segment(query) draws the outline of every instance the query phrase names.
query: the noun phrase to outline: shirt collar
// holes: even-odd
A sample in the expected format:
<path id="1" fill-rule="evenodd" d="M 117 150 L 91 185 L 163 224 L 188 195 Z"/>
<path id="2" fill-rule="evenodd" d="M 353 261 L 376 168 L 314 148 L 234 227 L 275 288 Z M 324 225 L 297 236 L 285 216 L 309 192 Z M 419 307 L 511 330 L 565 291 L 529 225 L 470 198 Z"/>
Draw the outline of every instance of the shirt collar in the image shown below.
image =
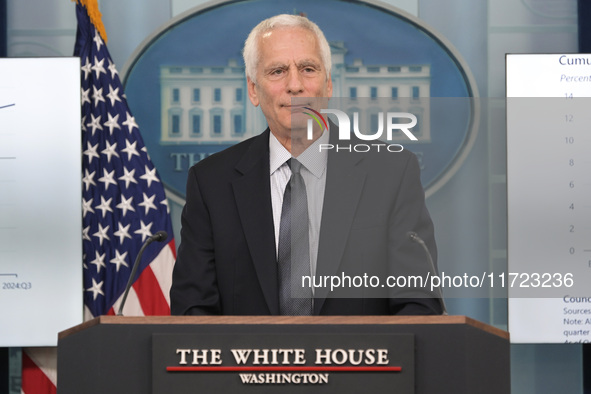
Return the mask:
<path id="1" fill-rule="evenodd" d="M 287 160 L 291 158 L 291 154 L 276 138 L 273 133 L 270 133 L 269 140 L 269 150 L 270 154 L 269 158 L 270 162 L 270 175 L 271 175 L 284 164 Z"/>
<path id="2" fill-rule="evenodd" d="M 296 158 L 303 166 L 315 176 L 319 178 L 322 176 L 326 168 L 328 153 L 326 149 L 320 151 L 320 144 L 328 144 L 329 140 L 329 132 L 325 129 L 320 137 L 315 141 L 301 154 Z M 289 159 L 292 157 L 290 152 L 282 145 L 272 133 L 270 133 L 269 141 L 270 163 L 270 176 L 285 163 Z"/>
<path id="3" fill-rule="evenodd" d="M 315 141 L 301 154 L 297 158 L 298 161 L 316 177 L 321 178 L 326 168 L 328 153 L 326 149 L 320 151 L 320 144 L 328 144 L 329 140 L 329 134 L 327 130 L 324 130 L 322 135 Z"/>

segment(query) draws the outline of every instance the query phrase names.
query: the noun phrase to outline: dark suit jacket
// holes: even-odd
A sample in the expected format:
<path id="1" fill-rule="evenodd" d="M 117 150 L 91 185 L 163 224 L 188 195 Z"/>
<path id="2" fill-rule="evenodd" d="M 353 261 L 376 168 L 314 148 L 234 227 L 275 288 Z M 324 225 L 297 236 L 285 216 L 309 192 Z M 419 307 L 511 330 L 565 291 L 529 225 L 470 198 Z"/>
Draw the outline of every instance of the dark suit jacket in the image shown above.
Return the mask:
<path id="1" fill-rule="evenodd" d="M 383 150 L 378 155 L 329 150 L 326 185 L 321 223 L 316 277 L 377 275 L 381 281 L 378 287 L 365 286 L 332 292 L 322 287 L 315 289 L 314 313 L 324 315 L 440 314 L 440 302 L 430 293 L 399 288 L 381 287 L 388 275 L 425 275 L 430 270 L 427 258 L 421 247 L 408 239 L 407 232 L 414 231 L 425 241 L 435 258 L 436 252 L 432 223 L 424 202 L 424 193 L 419 179 L 420 171 L 416 157 L 411 152 L 390 153 Z M 181 241 L 174 270 L 171 292 L 171 314 L 277 315 L 279 310 L 276 252 L 270 194 L 269 145 L 269 129 L 263 133 L 202 160 L 190 169 L 187 184 L 186 204 L 182 216 Z M 331 133 L 331 141 L 335 143 L 336 133 Z"/>

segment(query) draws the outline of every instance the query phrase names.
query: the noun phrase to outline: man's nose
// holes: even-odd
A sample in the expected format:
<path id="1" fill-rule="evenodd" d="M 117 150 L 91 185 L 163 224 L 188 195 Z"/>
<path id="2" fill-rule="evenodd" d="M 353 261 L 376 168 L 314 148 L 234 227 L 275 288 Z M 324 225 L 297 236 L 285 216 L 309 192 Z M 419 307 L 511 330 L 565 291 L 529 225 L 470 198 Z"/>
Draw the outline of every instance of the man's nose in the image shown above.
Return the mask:
<path id="1" fill-rule="evenodd" d="M 294 94 L 298 94 L 303 92 L 304 88 L 302 77 L 299 72 L 300 71 L 296 69 L 289 72 L 289 74 L 287 84 L 287 88 L 289 93 Z"/>

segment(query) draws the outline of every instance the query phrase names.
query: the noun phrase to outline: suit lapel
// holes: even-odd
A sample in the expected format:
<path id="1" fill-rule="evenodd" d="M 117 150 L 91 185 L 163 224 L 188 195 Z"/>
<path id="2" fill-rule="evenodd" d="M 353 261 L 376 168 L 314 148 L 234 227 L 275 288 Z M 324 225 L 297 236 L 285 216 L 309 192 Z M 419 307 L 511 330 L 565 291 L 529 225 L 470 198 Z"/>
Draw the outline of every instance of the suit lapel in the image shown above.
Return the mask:
<path id="1" fill-rule="evenodd" d="M 276 257 L 270 190 L 269 161 L 269 151 L 268 147 L 269 135 L 268 129 L 254 140 L 248 151 L 238 163 L 235 169 L 243 175 L 232 182 L 236 202 L 240 218 L 253 262 L 264 296 L 271 314 L 279 314 Z"/>
<path id="2" fill-rule="evenodd" d="M 365 171 L 357 167 L 362 155 L 344 152 L 335 153 L 330 150 L 328 158 L 326 184 L 319 240 L 318 262 L 316 276 L 334 275 L 339 267 L 364 184 L 366 175 Z M 319 314 L 328 292 L 328 288 L 317 288 L 315 296 L 314 313 Z M 335 139 L 339 130 L 331 127 L 331 144 L 336 145 L 339 141 Z"/>

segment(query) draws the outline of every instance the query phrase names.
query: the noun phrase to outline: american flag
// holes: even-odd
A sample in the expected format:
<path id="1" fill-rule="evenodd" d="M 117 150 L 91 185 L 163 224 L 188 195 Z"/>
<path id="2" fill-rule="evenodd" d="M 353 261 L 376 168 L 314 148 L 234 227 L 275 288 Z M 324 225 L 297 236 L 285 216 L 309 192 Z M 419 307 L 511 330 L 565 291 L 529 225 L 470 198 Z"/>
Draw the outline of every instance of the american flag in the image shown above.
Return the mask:
<path id="1" fill-rule="evenodd" d="M 124 314 L 143 315 L 163 315 L 170 314 L 168 291 L 171 283 L 171 273 L 174 262 L 172 230 L 164 188 L 144 146 L 137 124 L 128 107 L 118 73 L 100 34 L 89 17 L 85 6 L 77 4 L 78 29 L 74 55 L 81 58 L 81 81 L 83 173 L 82 205 L 83 213 L 84 299 L 87 317 L 113 313 L 117 308 L 130 275 L 134 260 L 142 245 L 150 236 L 163 229 L 170 235 L 166 243 L 154 243 L 147 248 L 140 263 L 138 279 L 130 293 Z"/>
<path id="2" fill-rule="evenodd" d="M 169 293 L 175 256 L 175 250 L 167 201 L 162 183 L 144 145 L 138 126 L 128 106 L 117 71 L 99 31 L 104 32 L 95 0 L 79 0 L 76 5 L 78 26 L 74 55 L 81 58 L 82 174 L 83 250 L 84 319 L 105 314 L 113 314 L 117 311 L 137 254 L 147 238 L 161 230 L 170 234 L 164 243 L 154 242 L 146 249 L 123 311 L 123 315 L 170 315 Z M 56 393 L 55 348 L 32 348 L 23 350 L 22 391 L 27 394 Z"/>

